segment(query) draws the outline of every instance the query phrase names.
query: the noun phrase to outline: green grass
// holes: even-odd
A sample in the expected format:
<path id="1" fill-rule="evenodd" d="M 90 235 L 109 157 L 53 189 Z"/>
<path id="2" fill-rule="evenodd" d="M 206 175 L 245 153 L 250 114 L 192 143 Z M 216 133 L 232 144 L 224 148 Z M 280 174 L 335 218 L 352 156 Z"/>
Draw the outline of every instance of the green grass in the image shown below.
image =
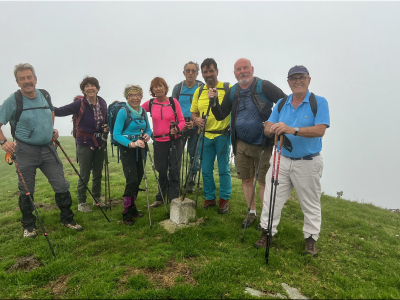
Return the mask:
<path id="1" fill-rule="evenodd" d="M 58 259 L 53 258 L 45 238 L 39 235 L 35 240 L 23 239 L 18 206 L 17 174 L 14 167 L 3 163 L 0 178 L 0 298 L 153 298 L 188 299 L 255 298 L 243 292 L 247 286 L 268 292 L 286 294 L 280 283 L 285 282 L 309 298 L 400 298 L 400 245 L 399 234 L 400 216 L 372 205 L 348 201 L 323 195 L 321 199 L 322 207 L 322 228 L 318 245 L 320 251 L 318 258 L 314 259 L 304 254 L 304 243 L 302 231 L 303 215 L 294 192 L 284 208 L 278 234 L 274 238 L 270 254 L 270 265 L 265 265 L 264 250 L 252 247 L 260 235 L 254 226 L 246 230 L 244 244 L 240 240 L 243 232 L 241 225 L 247 211 L 239 179 L 232 177 L 232 195 L 229 214 L 217 215 L 217 208 L 206 211 L 199 208 L 205 198 L 200 194 L 197 218 L 203 217 L 206 222 L 196 227 L 181 229 L 172 234 L 167 233 L 158 223 L 168 217 L 163 207 L 151 210 L 153 229 L 149 228 L 147 213 L 146 192 L 140 192 L 138 200 L 138 208 L 143 210 L 145 217 L 138 220 L 134 226 L 123 226 L 122 221 L 122 204 L 106 212 L 112 223 L 108 223 L 100 211 L 96 209 L 91 214 L 77 213 L 76 186 L 78 178 L 59 149 L 59 157 L 63 160 L 65 174 L 70 182 L 75 218 L 85 229 L 81 232 L 74 232 L 59 225 L 59 210 L 46 211 L 42 208 L 38 209 Z M 125 182 L 121 164 L 117 164 L 117 157 L 112 157 L 109 149 L 111 197 L 121 200 Z M 47 204 L 54 204 L 54 194 L 44 175 L 38 170 L 34 201 Z M 40 267 L 29 272 L 18 271 L 8 272 L 9 268 L 21 257 L 25 257 L 33 253 L 41 263 Z M 147 170 L 150 202 L 154 200 L 158 188 L 149 164 Z M 72 137 L 60 137 L 60 142 L 71 158 L 75 158 L 75 147 Z M 260 213 L 260 204 L 257 198 L 257 208 Z"/>

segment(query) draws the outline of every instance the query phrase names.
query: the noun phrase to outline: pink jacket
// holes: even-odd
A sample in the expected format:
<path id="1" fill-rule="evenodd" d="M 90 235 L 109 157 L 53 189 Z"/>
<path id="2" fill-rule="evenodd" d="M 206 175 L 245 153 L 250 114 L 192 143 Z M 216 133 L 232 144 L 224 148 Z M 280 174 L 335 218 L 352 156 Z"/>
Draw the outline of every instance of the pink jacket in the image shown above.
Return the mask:
<path id="1" fill-rule="evenodd" d="M 175 122 L 175 115 L 173 111 L 171 106 L 167 106 L 157 105 L 157 103 L 165 105 L 169 105 L 169 100 L 161 103 L 157 101 L 157 98 L 155 98 L 152 108 L 152 114 L 153 132 L 154 136 L 158 136 L 166 134 L 169 134 L 170 126 L 170 121 Z M 174 100 L 178 122 L 179 131 L 181 131 L 185 125 L 185 121 L 179 103 L 176 99 L 172 99 Z M 169 135 L 164 137 L 154 139 L 159 142 L 165 142 L 170 140 Z M 149 112 L 149 100 L 144 103 L 140 106 L 147 111 L 145 112 Z M 162 111 L 162 120 L 161 117 L 161 109 Z"/>

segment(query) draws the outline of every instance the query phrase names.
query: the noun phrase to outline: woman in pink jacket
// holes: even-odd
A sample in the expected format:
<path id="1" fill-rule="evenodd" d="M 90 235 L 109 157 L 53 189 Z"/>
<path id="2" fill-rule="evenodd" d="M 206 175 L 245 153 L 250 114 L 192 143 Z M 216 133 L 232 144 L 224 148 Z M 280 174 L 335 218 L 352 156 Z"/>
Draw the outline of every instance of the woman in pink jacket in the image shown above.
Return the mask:
<path id="1" fill-rule="evenodd" d="M 150 94 L 154 97 L 142 105 L 142 108 L 151 114 L 153 126 L 154 142 L 154 159 L 155 167 L 159 174 L 159 181 L 162 191 L 164 200 L 167 194 L 170 201 L 179 197 L 181 160 L 182 150 L 182 141 L 180 133 L 185 125 L 185 121 L 178 100 L 166 97 L 169 88 L 165 80 L 159 77 L 155 77 L 151 82 L 150 87 Z M 150 207 L 157 207 L 163 204 L 160 192 L 156 196 L 155 202 Z"/>

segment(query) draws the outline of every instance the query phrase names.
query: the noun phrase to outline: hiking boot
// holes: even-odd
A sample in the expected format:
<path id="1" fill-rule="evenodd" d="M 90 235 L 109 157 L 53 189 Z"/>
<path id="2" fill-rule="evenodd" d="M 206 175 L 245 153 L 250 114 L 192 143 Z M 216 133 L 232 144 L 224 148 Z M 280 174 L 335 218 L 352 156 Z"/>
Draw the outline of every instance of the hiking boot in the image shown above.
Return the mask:
<path id="1" fill-rule="evenodd" d="M 247 228 L 251 226 L 257 219 L 257 215 L 254 213 L 250 213 L 248 217 L 248 218 L 246 217 L 242 223 L 242 228 Z M 246 221 L 246 219 L 247 220 L 247 224 Z"/>
<path id="2" fill-rule="evenodd" d="M 134 214 L 132 218 L 140 218 L 144 216 L 144 214 L 142 214 L 138 211 L 136 207 L 134 209 Z"/>
<path id="3" fill-rule="evenodd" d="M 136 221 L 134 217 L 132 217 L 132 218 L 126 221 L 124 221 L 124 225 L 130 226 L 134 225 Z"/>
<path id="4" fill-rule="evenodd" d="M 81 226 L 75 222 L 76 221 L 72 219 L 70 222 L 63 223 L 63 226 L 78 231 L 78 232 L 83 230 L 82 226 Z"/>
<path id="5" fill-rule="evenodd" d="M 267 244 L 267 239 L 269 235 L 268 234 L 268 230 L 262 228 L 262 233 L 260 238 L 254 245 L 257 249 L 260 248 L 266 248 Z M 270 245 L 272 244 L 272 236 L 271 238 Z"/>
<path id="6" fill-rule="evenodd" d="M 97 202 L 97 204 L 95 200 L 93 200 L 93 206 L 97 206 L 99 204 L 100 207 L 103 208 L 108 208 L 108 206 L 102 199 L 98 198 L 96 198 Z"/>
<path id="7" fill-rule="evenodd" d="M 35 228 L 27 229 L 29 228 L 24 228 L 23 234 L 24 238 L 36 238 L 37 235 L 36 232 Z"/>
<path id="8" fill-rule="evenodd" d="M 155 208 L 160 206 L 163 205 L 163 201 L 154 201 L 154 203 L 150 205 L 150 207 Z"/>
<path id="9" fill-rule="evenodd" d="M 83 212 L 85 212 L 88 213 L 93 211 L 89 208 L 89 205 L 85 202 L 81 203 L 78 203 L 78 211 Z"/>
<path id="10" fill-rule="evenodd" d="M 229 200 L 225 200 L 221 198 L 220 198 L 219 202 L 219 206 L 218 213 L 221 214 L 225 214 L 229 212 Z"/>
<path id="11" fill-rule="evenodd" d="M 204 205 L 203 203 L 202 208 L 207 209 L 210 207 L 216 206 L 216 200 L 214 199 L 212 200 L 205 200 Z"/>
<path id="12" fill-rule="evenodd" d="M 316 241 L 310 236 L 309 238 L 305 239 L 305 250 L 306 254 L 312 255 L 313 257 L 317 257 L 318 253 L 318 251 L 316 245 Z"/>
<path id="13" fill-rule="evenodd" d="M 261 223 L 259 223 L 256 229 L 256 230 L 261 231 L 262 231 Z"/>

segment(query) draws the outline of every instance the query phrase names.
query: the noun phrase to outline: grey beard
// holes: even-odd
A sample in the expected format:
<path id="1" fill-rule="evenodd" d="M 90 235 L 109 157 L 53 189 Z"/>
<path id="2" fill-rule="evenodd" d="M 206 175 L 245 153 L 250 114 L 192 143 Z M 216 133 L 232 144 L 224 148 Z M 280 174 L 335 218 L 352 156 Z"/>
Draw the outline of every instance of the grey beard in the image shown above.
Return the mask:
<path id="1" fill-rule="evenodd" d="M 238 80 L 239 84 L 244 85 L 249 83 L 253 80 L 250 78 L 248 79 L 240 79 Z"/>

